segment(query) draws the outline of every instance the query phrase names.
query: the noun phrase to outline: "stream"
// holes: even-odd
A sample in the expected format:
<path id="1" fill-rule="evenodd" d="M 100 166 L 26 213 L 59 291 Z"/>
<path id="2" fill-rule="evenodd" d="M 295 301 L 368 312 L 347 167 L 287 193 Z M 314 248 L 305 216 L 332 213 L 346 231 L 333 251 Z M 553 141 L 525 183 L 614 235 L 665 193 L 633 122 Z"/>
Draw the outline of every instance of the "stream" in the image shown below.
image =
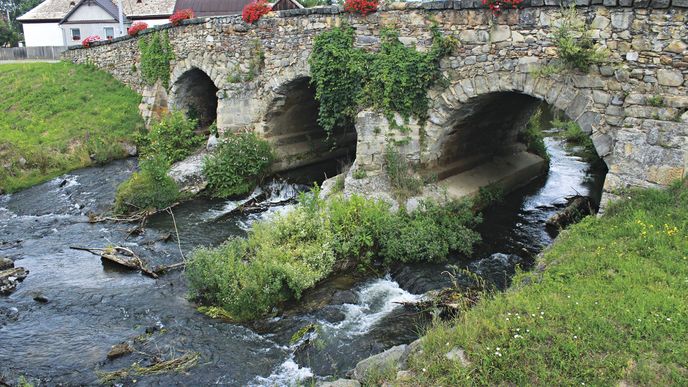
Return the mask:
<path id="1" fill-rule="evenodd" d="M 199 354 L 198 364 L 186 371 L 126 378 L 122 383 L 161 386 L 184 385 L 292 385 L 331 376 L 344 376 L 358 361 L 390 347 L 417 339 L 425 321 L 418 315 L 404 309 L 398 302 L 418 300 L 427 291 L 449 285 L 449 277 L 443 273 L 452 265 L 468 269 L 500 288 L 507 287 L 517 265 L 529 269 L 537 253 L 554 240 L 543 223 L 565 205 L 567 196 L 578 194 L 599 197 L 605 172 L 589 171 L 589 164 L 570 153 L 559 138 L 546 137 L 546 144 L 552 160 L 548 175 L 507 196 L 502 202 L 487 209 L 479 229 L 484 238 L 470 259 L 451 256 L 446 264 L 401 265 L 380 278 L 336 277 L 305 295 L 301 306 L 278 317 L 243 326 L 207 317 L 186 299 L 187 291 L 183 271 L 172 272 L 155 280 L 135 273 L 103 265 L 100 258 L 87 252 L 72 250 L 69 246 L 100 247 L 115 245 L 130 247 L 154 266 L 180 262 L 180 250 L 188 255 L 197 245 L 215 246 L 231 236 L 244 236 L 256 220 L 268 218 L 292 205 L 284 203 L 257 214 L 221 216 L 237 205 L 236 201 L 196 199 L 174 208 L 174 218 L 162 213 L 150 219 L 142 235 L 127 235 L 132 224 L 88 223 L 88 212 L 102 212 L 111 205 L 116 187 L 136 169 L 135 159 L 117 161 L 105 166 L 79 170 L 15 194 L 0 196 L 0 253 L 31 272 L 11 296 L 0 296 L 0 382 L 15 383 L 20 376 L 47 384 L 87 385 L 99 383 L 99 372 L 119 370 L 136 362 L 144 367 L 156 357 L 167 359 L 194 352 Z M 309 187 L 276 179 L 263 187 L 268 202 L 282 203 Z M 316 324 L 316 344 L 305 347 L 289 342 L 293 334 L 308 324 Z M 136 352 L 110 361 L 105 357 L 112 346 L 125 341 L 133 342 Z M 175 224 L 181 238 L 178 247 L 175 236 Z"/>

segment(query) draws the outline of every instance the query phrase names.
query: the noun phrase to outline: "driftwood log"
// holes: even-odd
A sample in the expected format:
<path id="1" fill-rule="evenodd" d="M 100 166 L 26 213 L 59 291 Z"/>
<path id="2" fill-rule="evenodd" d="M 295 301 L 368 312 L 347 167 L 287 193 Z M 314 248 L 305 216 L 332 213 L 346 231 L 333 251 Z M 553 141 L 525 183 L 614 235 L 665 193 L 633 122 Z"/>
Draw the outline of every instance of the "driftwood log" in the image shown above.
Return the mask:
<path id="1" fill-rule="evenodd" d="M 71 249 L 83 251 L 87 251 L 95 255 L 100 256 L 103 262 L 117 265 L 128 269 L 140 271 L 143 274 L 152 278 L 157 279 L 160 274 L 185 267 L 185 262 L 178 263 L 164 266 L 158 266 L 154 269 L 150 269 L 147 263 L 132 251 L 131 249 L 119 246 L 103 248 L 95 248 L 74 246 L 70 246 Z"/>
<path id="2" fill-rule="evenodd" d="M 578 222 L 588 215 L 595 214 L 597 211 L 596 207 L 592 199 L 586 196 L 578 195 L 568 198 L 567 205 L 564 209 L 554 215 L 546 221 L 546 227 L 553 230 L 560 230 L 565 228 L 571 224 Z"/>

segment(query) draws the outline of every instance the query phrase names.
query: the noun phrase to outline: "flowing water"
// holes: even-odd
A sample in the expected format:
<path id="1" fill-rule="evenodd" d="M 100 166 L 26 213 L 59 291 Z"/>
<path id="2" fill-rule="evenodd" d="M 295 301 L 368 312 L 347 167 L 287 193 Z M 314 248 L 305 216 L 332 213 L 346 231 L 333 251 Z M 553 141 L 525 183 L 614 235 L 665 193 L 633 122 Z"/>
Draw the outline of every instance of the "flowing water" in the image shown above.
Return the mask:
<path id="1" fill-rule="evenodd" d="M 197 199 L 174 208 L 174 220 L 166 213 L 150 219 L 143 235 L 129 235 L 130 224 L 88 223 L 88 212 L 102 212 L 112 203 L 115 187 L 135 170 L 134 160 L 119 161 L 103 167 L 83 169 L 13 195 L 0 196 L 0 253 L 31 272 L 14 294 L 0 298 L 0 381 L 14 382 L 21 376 L 51 384 L 98 384 L 98 372 L 121 369 L 135 362 L 145 367 L 157 358 L 167 359 L 196 351 L 200 355 L 198 364 L 184 373 L 172 373 L 129 378 L 125 384 L 160 385 L 286 385 L 333 375 L 342 376 L 360 360 L 398 344 L 416 339 L 424 320 L 398 303 L 418 300 L 424 292 L 447 285 L 449 264 L 472 270 L 501 288 L 507 285 L 516 265 L 531 266 L 534 255 L 553 240 L 544 227 L 544 221 L 564 205 L 566 196 L 580 194 L 599 195 L 603 173 L 587 173 L 588 164 L 567 152 L 559 139 L 546 138 L 552 161 L 549 175 L 532 183 L 486 211 L 480 231 L 484 240 L 470 259 L 453 257 L 443 265 L 406 265 L 397 267 L 382 278 L 367 279 L 345 276 L 331 279 L 304 297 L 303 306 L 278 317 L 245 326 L 214 320 L 198 312 L 186 298 L 186 285 L 182 271 L 170 273 L 157 280 L 104 265 L 97 256 L 70 247 L 128 246 L 154 265 L 180 262 L 180 249 L 185 255 L 198 245 L 216 245 L 232 235 L 244 236 L 253 222 L 289 208 L 289 201 L 308 186 L 275 182 L 264 187 L 263 201 L 276 204 L 266 211 L 247 215 L 225 215 L 240 203 Z M 132 342 L 136 352 L 111 361 L 105 358 L 112 345 L 127 341 Z M 299 329 L 313 325 L 318 326 L 295 343 L 290 339 Z M 179 232 L 180 245 L 166 236 L 175 234 L 175 225 Z M 33 301 L 39 295 L 46 298 L 48 303 Z"/>

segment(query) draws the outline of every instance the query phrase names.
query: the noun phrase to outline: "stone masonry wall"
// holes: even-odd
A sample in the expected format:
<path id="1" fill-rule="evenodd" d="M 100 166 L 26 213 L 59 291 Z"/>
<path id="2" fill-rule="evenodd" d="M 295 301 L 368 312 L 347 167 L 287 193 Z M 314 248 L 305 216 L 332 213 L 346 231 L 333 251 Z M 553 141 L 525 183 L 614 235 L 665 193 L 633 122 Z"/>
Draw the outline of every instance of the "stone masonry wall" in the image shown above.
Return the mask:
<path id="1" fill-rule="evenodd" d="M 604 187 L 607 192 L 627 186 L 651 186 L 664 185 L 685 175 L 688 167 L 688 0 L 575 0 L 578 10 L 590 25 L 590 33 L 598 45 L 609 50 L 609 64 L 592 66 L 588 74 L 570 72 L 551 76 L 535 76 L 532 71 L 557 57 L 550 35 L 562 17 L 559 2 L 551 0 L 530 0 L 522 10 L 510 10 L 495 18 L 475 0 L 416 3 L 391 3 L 379 12 L 365 17 L 343 13 L 336 7 L 284 11 L 264 18 L 252 27 L 235 16 L 189 21 L 177 28 L 163 27 L 169 34 L 176 58 L 172 65 L 169 90 L 147 85 L 141 80 L 137 39 L 119 39 L 87 49 L 70 49 L 63 57 L 76 63 L 90 62 L 108 71 L 143 95 L 142 112 L 148 118 L 160 100 L 168 100 L 171 107 L 176 97 L 176 81 L 188 70 L 197 68 L 208 74 L 218 88 L 218 126 L 223 132 L 250 128 L 266 135 L 266 116 L 273 100 L 284 97 L 278 92 L 285 83 L 309 75 L 308 60 L 314 37 L 323 31 L 346 23 L 356 29 L 356 46 L 374 50 L 379 47 L 379 31 L 382 26 L 395 25 L 404 44 L 424 50 L 431 45 L 431 25 L 437 23 L 444 36 L 453 36 L 459 43 L 456 51 L 442 61 L 442 69 L 450 84 L 429 90 L 432 102 L 429 122 L 422 127 L 412 123 L 413 134 L 401 151 L 413 162 L 431 166 L 448 157 L 445 145 L 457 129 L 458 111 L 476 98 L 491 93 L 522 93 L 542 100 L 562 110 L 591 135 L 597 151 L 610 168 Z M 356 166 L 374 174 L 381 169 L 383 147 L 390 139 L 399 137 L 379 113 L 364 110 L 357 119 L 358 142 Z M 248 77 L 261 51 L 265 59 L 255 77 Z"/>

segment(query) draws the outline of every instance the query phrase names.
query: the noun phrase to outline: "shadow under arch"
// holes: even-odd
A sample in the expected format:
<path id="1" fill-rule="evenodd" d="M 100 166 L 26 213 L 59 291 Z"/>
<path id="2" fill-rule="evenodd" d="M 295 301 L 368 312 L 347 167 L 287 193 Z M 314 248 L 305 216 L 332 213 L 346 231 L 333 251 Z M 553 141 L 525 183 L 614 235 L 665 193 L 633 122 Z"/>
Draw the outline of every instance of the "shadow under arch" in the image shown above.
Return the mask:
<path id="1" fill-rule="evenodd" d="M 209 126 L 217 120 L 218 98 L 217 94 L 219 89 L 205 72 L 197 67 L 194 67 L 181 74 L 172 85 L 170 99 L 170 105 L 173 110 L 183 111 L 190 118 L 197 119 L 199 126 L 204 128 Z"/>
<path id="2" fill-rule="evenodd" d="M 352 162 L 355 157 L 356 145 L 356 132 L 354 127 L 337 128 L 330 133 L 326 132 L 318 122 L 319 105 L 316 99 L 316 91 L 308 75 L 298 75 L 284 82 L 275 89 L 275 94 L 269 103 L 264 119 L 263 132 L 264 137 L 273 144 L 277 154 L 277 161 L 273 169 L 277 172 L 333 160 L 339 160 L 343 163 Z"/>

